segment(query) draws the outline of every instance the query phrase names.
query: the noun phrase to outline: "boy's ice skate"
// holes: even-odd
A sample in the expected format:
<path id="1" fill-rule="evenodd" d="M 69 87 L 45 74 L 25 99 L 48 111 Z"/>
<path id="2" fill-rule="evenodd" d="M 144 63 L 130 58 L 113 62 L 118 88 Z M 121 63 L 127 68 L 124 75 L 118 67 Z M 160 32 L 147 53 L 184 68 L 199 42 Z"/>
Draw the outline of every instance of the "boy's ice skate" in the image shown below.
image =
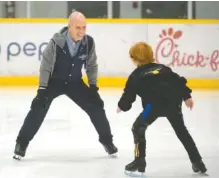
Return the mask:
<path id="1" fill-rule="evenodd" d="M 117 147 L 112 143 L 110 144 L 103 144 L 105 151 L 111 156 L 116 156 L 116 154 L 118 151 Z"/>
<path id="2" fill-rule="evenodd" d="M 137 157 L 139 158 L 135 158 L 135 160 L 130 163 L 129 164 L 125 166 L 125 174 L 130 176 L 133 177 L 140 177 L 144 176 L 145 171 L 146 167 L 146 163 L 145 158 Z"/>
<path id="3" fill-rule="evenodd" d="M 16 143 L 15 149 L 14 152 L 15 155 L 12 157 L 17 160 L 21 160 L 21 158 L 25 156 L 27 147 L 29 145 L 24 145 L 23 143 L 23 145 L 19 143 Z"/>
<path id="4" fill-rule="evenodd" d="M 193 163 L 192 166 L 193 171 L 197 173 L 198 172 L 205 173 L 207 170 L 205 166 L 205 165 L 201 159 L 200 161 L 196 162 Z"/>

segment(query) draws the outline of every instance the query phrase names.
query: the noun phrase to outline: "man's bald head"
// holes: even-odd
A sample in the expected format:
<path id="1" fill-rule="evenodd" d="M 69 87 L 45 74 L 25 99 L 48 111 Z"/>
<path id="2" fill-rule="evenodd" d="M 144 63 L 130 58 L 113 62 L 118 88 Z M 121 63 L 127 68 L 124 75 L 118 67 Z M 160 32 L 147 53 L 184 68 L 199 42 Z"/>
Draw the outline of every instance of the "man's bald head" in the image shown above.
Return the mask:
<path id="1" fill-rule="evenodd" d="M 69 16 L 68 21 L 68 25 L 70 25 L 70 24 L 75 22 L 78 21 L 82 21 L 86 22 L 86 18 L 83 13 L 76 11 L 74 12 L 72 12 Z"/>
<path id="2" fill-rule="evenodd" d="M 86 30 L 86 17 L 81 12 L 75 11 L 76 12 L 72 12 L 69 17 L 68 23 L 69 31 L 70 36 L 71 34 L 72 39 L 76 41 L 80 40 L 84 37 Z"/>

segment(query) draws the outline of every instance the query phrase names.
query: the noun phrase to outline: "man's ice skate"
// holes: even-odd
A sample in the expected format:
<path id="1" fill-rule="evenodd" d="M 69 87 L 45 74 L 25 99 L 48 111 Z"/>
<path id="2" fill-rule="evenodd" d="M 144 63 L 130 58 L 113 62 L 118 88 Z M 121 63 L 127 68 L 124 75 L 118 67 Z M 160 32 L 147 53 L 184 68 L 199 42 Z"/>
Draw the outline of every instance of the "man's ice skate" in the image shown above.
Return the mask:
<path id="1" fill-rule="evenodd" d="M 110 156 L 114 157 L 118 156 L 116 154 L 118 151 L 117 147 L 112 143 L 110 144 L 103 144 L 105 150 Z"/>
<path id="2" fill-rule="evenodd" d="M 125 174 L 132 177 L 144 177 L 145 175 L 144 176 L 146 165 L 146 163 L 145 158 L 137 157 L 134 161 L 125 166 Z"/>
<path id="3" fill-rule="evenodd" d="M 192 166 L 193 171 L 197 173 L 198 172 L 205 173 L 207 170 L 205 166 L 205 165 L 201 159 L 200 161 L 196 162 L 193 163 Z"/>
<path id="4" fill-rule="evenodd" d="M 23 145 L 19 143 L 16 143 L 15 149 L 14 152 L 15 155 L 12 157 L 17 160 L 21 160 L 21 158 L 25 156 L 27 147 L 29 145 Z"/>

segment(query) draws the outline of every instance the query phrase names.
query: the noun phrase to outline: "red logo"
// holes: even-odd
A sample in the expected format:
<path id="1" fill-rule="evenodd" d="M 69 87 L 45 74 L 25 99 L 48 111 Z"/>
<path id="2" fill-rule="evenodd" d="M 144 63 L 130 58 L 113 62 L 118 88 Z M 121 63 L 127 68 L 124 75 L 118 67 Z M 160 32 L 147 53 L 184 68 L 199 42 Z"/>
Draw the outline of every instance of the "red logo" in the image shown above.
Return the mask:
<path id="1" fill-rule="evenodd" d="M 189 54 L 178 49 L 179 45 L 177 43 L 183 36 L 183 32 L 179 30 L 180 31 L 174 31 L 173 27 L 168 29 L 166 30 L 162 30 L 162 32 L 159 36 L 160 40 L 155 50 L 155 56 L 157 60 L 158 63 L 162 63 L 167 65 L 168 66 L 173 66 L 182 67 L 186 66 L 200 68 L 210 67 L 213 71 L 217 71 L 219 67 L 219 50 L 217 49 L 213 50 L 211 54 L 208 56 L 203 55 L 198 49 L 195 54 Z M 159 60 L 162 59 L 162 62 Z M 205 43 L 204 40 L 203 43 Z"/>

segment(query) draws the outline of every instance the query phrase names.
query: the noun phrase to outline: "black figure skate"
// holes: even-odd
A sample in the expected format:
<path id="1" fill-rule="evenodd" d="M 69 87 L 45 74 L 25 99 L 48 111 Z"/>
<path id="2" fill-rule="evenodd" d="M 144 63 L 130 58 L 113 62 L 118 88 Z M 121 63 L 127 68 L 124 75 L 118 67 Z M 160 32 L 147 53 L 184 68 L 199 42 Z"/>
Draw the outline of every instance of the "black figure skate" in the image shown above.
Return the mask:
<path id="1" fill-rule="evenodd" d="M 138 171 L 139 173 L 143 173 L 145 172 L 146 164 L 145 158 L 137 157 L 139 158 L 135 158 L 135 160 L 130 163 L 129 164 L 125 166 L 125 170 L 128 171 L 133 172 Z"/>
<path id="2" fill-rule="evenodd" d="M 103 144 L 105 151 L 111 156 L 116 156 L 116 154 L 118 151 L 117 147 L 112 143 L 110 144 Z"/>
<path id="3" fill-rule="evenodd" d="M 134 161 L 133 161 L 127 165 L 125 167 L 125 174 L 132 177 L 145 177 L 144 173 L 145 173 L 146 166 L 145 151 L 145 143 L 137 143 L 136 145 L 135 143 L 134 156 L 135 154 L 134 158 L 135 157 Z"/>
<path id="4" fill-rule="evenodd" d="M 24 145 L 23 143 L 23 145 L 19 143 L 16 143 L 15 149 L 14 152 L 15 155 L 12 157 L 16 160 L 21 160 L 21 158 L 25 156 L 27 147 L 29 145 Z"/>
<path id="5" fill-rule="evenodd" d="M 194 162 L 192 165 L 192 167 L 193 171 L 197 173 L 198 172 L 205 173 L 207 170 L 205 166 L 205 165 L 201 159 L 200 161 Z"/>

